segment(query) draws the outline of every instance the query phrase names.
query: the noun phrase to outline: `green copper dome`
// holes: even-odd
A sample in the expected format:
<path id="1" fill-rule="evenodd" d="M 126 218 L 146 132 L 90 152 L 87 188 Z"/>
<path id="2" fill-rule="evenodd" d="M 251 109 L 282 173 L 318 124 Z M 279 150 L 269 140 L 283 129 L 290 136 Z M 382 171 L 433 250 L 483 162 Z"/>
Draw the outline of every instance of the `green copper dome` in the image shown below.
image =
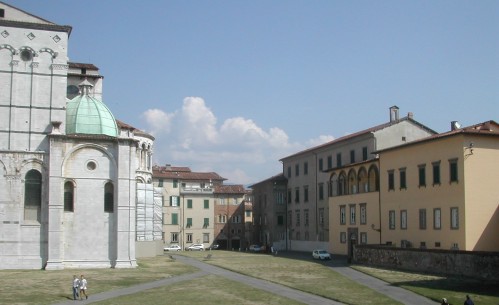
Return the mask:
<path id="1" fill-rule="evenodd" d="M 80 86 L 82 93 L 71 100 L 67 103 L 66 116 L 66 134 L 83 134 L 106 135 L 116 137 L 118 134 L 118 128 L 114 117 L 111 112 L 102 101 L 88 95 L 89 89 L 92 85 L 86 79 Z"/>

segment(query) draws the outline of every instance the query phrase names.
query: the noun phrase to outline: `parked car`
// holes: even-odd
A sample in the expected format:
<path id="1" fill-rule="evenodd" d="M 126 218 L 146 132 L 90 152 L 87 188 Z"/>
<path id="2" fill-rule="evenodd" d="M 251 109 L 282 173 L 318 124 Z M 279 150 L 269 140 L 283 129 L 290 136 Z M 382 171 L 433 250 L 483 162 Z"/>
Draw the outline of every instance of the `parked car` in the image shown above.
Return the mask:
<path id="1" fill-rule="evenodd" d="M 179 245 L 175 244 L 168 246 L 164 248 L 164 251 L 181 251 L 182 249 Z"/>
<path id="2" fill-rule="evenodd" d="M 192 245 L 186 248 L 186 250 L 191 251 L 204 251 L 205 249 L 205 248 L 203 244 L 192 244 Z"/>
<path id="3" fill-rule="evenodd" d="M 210 246 L 211 251 L 212 250 L 216 250 L 220 248 L 219 245 L 220 244 L 214 244 Z"/>
<path id="4" fill-rule="evenodd" d="M 259 252 L 263 251 L 263 248 L 261 246 L 254 244 L 255 245 L 250 245 L 249 247 L 249 251 L 252 252 Z"/>
<path id="5" fill-rule="evenodd" d="M 330 253 L 324 250 L 316 249 L 318 250 L 313 250 L 312 255 L 314 259 L 327 260 L 331 260 L 331 258 Z"/>

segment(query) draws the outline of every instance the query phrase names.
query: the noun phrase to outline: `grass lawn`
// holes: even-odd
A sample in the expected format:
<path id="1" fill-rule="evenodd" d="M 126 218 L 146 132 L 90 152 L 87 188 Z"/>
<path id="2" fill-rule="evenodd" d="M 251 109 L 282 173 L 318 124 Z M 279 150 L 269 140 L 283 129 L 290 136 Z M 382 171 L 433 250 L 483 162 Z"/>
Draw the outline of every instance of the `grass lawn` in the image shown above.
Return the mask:
<path id="1" fill-rule="evenodd" d="M 71 286 L 73 274 L 84 274 L 89 283 L 89 295 L 160 279 L 198 271 L 197 269 L 177 261 L 173 261 L 167 256 L 139 259 L 139 267 L 135 269 L 101 269 L 49 271 L 37 270 L 0 270 L 0 304 L 51 304 L 66 301 L 72 298 Z M 400 304 L 384 295 L 349 280 L 319 262 L 266 255 L 224 251 L 213 251 L 211 259 L 205 261 L 206 252 L 181 252 L 177 254 L 192 257 L 233 271 L 278 283 L 297 289 L 319 295 L 348 304 Z M 235 304 L 300 304 L 294 301 L 256 289 L 234 281 L 212 275 L 206 275 L 195 279 L 144 291 L 139 293 L 101 302 L 99 304 Z M 488 283 L 394 271 L 358 266 L 354 266 L 358 270 L 436 300 L 445 297 L 453 304 L 463 304 L 465 294 L 470 294 L 477 304 L 499 304 L 499 291 L 497 284 Z"/>
<path id="2" fill-rule="evenodd" d="M 179 283 L 145 291 L 133 295 L 116 298 L 109 300 L 95 303 L 101 305 L 113 304 L 128 305 L 145 304 L 149 305 L 164 304 L 184 305 L 203 304 L 240 304 L 263 305 L 269 304 L 276 305 L 298 305 L 302 303 L 250 287 L 243 284 L 220 277 L 212 275 L 208 275 L 186 282 Z"/>
<path id="3" fill-rule="evenodd" d="M 444 296 L 450 304 L 463 304 L 465 299 L 466 294 L 469 294 L 475 304 L 486 305 L 495 305 L 499 304 L 499 283 L 495 282 L 487 282 L 476 280 L 452 277 L 448 277 L 429 275 L 424 275 L 415 273 L 405 272 L 360 266 L 354 266 L 355 269 L 380 279 L 398 286 L 415 292 L 428 298 L 440 301 Z"/>
<path id="4" fill-rule="evenodd" d="M 193 267 L 174 262 L 165 256 L 160 257 L 139 259 L 139 268 L 129 269 L 99 269 L 77 270 L 72 269 L 48 271 L 40 270 L 0 270 L 0 285 L 1 289 L 0 298 L 0 304 L 51 304 L 66 301 L 72 299 L 72 279 L 74 274 L 79 275 L 84 274 L 88 282 L 88 294 L 90 295 L 101 292 L 130 286 L 142 283 L 154 281 L 160 279 L 197 271 L 197 269 Z"/>
<path id="5" fill-rule="evenodd" d="M 281 284 L 296 289 L 318 295 L 348 304 L 402 304 L 364 286 L 344 277 L 336 272 L 318 262 L 311 260 L 300 260 L 282 257 L 275 257 L 270 255 L 222 251 L 212 251 L 213 258 L 205 262 L 243 274 Z M 198 252 L 185 252 L 181 255 L 202 259 L 206 254 Z"/>

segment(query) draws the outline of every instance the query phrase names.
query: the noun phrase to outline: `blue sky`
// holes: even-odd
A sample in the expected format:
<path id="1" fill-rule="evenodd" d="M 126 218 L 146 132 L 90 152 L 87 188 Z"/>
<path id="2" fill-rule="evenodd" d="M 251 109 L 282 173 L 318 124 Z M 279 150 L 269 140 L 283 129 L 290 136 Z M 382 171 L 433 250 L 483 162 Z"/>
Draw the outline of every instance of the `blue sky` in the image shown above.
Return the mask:
<path id="1" fill-rule="evenodd" d="M 56 0 L 2 0 L 10 4 L 55 23 L 73 26 L 69 48 L 70 61 L 96 64 L 104 76 L 103 99 L 117 118 L 156 136 L 154 163 L 188 166 L 195 171 L 215 171 L 232 183 L 251 184 L 279 173 L 283 169 L 279 159 L 306 148 L 388 121 L 390 105 L 398 105 L 403 116 L 412 111 L 416 120 L 440 133 L 449 130 L 451 121 L 457 120 L 464 126 L 488 120 L 499 121 L 499 1 L 293 1 L 164 1 L 92 0 L 78 1 Z"/>

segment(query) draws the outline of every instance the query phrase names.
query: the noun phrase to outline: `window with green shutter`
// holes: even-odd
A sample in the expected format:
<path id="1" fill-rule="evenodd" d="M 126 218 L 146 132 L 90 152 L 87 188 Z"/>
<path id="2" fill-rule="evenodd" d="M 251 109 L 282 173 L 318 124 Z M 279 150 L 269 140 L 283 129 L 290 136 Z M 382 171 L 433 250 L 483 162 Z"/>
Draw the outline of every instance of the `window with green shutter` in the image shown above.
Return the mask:
<path id="1" fill-rule="evenodd" d="M 173 188 L 178 188 L 178 181 L 179 180 L 175 179 L 173 181 Z"/>
<path id="2" fill-rule="evenodd" d="M 192 209 L 192 199 L 188 199 L 187 202 L 187 208 Z"/>
<path id="3" fill-rule="evenodd" d="M 209 225 L 209 218 L 204 218 L 203 228 L 207 228 Z"/>
<path id="4" fill-rule="evenodd" d="M 204 209 L 209 209 L 209 201 L 210 200 L 206 199 L 204 201 Z"/>
<path id="5" fill-rule="evenodd" d="M 187 218 L 186 227 L 189 228 L 192 226 L 192 218 Z"/>
<path id="6" fill-rule="evenodd" d="M 178 215 L 179 214 L 175 213 L 170 214 L 172 215 L 172 220 L 171 224 L 174 225 L 178 225 Z"/>
<path id="7" fill-rule="evenodd" d="M 178 207 L 179 205 L 179 197 L 177 196 L 170 196 L 170 206 Z"/>

